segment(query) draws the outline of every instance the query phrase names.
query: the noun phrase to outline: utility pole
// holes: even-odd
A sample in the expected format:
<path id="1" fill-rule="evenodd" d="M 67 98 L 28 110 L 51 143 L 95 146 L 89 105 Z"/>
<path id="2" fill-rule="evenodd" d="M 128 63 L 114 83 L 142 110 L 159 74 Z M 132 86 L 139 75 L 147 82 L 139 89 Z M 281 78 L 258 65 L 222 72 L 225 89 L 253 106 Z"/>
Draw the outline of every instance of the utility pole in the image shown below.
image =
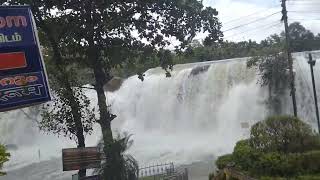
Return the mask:
<path id="1" fill-rule="evenodd" d="M 316 61 L 312 59 L 312 56 L 310 52 L 309 56 L 309 60 L 308 62 L 310 65 L 311 73 L 312 81 L 314 96 L 315 105 L 316 113 L 317 120 L 318 126 L 318 131 L 320 134 L 320 127 L 319 112 L 317 99 L 317 95 L 314 76 L 313 66 L 315 66 L 316 62 Z"/>
<path id="2" fill-rule="evenodd" d="M 295 79 L 293 69 L 293 61 L 291 53 L 290 40 L 289 33 L 288 18 L 287 14 L 286 1 L 288 0 L 282 0 L 282 20 L 284 21 L 285 31 L 286 40 L 285 45 L 287 53 L 289 66 L 290 80 L 291 95 L 292 99 L 293 106 L 294 116 L 297 117 L 297 105 L 296 100 Z"/>

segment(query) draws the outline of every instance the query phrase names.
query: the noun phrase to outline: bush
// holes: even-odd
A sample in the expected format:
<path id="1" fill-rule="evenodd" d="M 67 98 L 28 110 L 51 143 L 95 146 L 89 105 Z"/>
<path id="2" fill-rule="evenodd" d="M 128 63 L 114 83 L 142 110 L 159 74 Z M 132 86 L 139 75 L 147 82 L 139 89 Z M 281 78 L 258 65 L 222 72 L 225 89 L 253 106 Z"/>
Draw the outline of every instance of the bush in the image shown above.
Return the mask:
<path id="1" fill-rule="evenodd" d="M 289 156 L 285 154 L 281 154 L 277 152 L 272 152 L 270 153 L 262 154 L 260 158 L 259 158 L 255 168 L 254 174 L 259 175 L 264 175 L 268 176 L 268 175 L 284 177 L 292 177 L 298 175 L 301 171 L 299 163 L 297 163 L 298 158 L 297 160 L 294 156 Z"/>
<path id="2" fill-rule="evenodd" d="M 260 155 L 260 152 L 255 150 L 249 145 L 249 141 L 247 140 L 242 140 L 237 143 L 234 149 L 233 155 L 233 159 L 236 164 L 236 166 L 240 169 L 245 171 L 249 171 L 253 168 L 256 161 Z"/>
<path id="3" fill-rule="evenodd" d="M 233 156 L 232 154 L 229 154 L 221 156 L 217 159 L 216 164 L 218 168 L 218 169 L 222 169 L 231 164 L 234 163 L 233 160 Z"/>
<path id="4" fill-rule="evenodd" d="M 233 163 L 236 169 L 246 172 L 252 176 L 260 177 L 265 176 L 266 180 L 270 175 L 274 180 L 277 177 L 297 177 L 301 175 L 320 173 L 320 137 L 313 132 L 310 126 L 306 124 L 297 118 L 288 116 L 280 116 L 278 117 L 271 117 L 264 121 L 257 123 L 252 127 L 250 139 L 239 141 L 236 145 L 232 154 L 219 157 L 216 163 L 218 168 L 221 169 L 225 168 L 228 164 Z"/>
<path id="5" fill-rule="evenodd" d="M 268 176 L 293 177 L 301 175 L 319 173 L 320 169 L 320 151 L 310 151 L 312 152 L 301 153 L 281 154 L 277 152 L 262 154 L 259 158 L 255 164 L 255 166 L 253 174 L 261 176 L 262 175 Z"/>
<path id="6" fill-rule="evenodd" d="M 6 148 L 0 144 L 0 170 L 2 169 L 4 163 L 8 161 L 10 156 L 10 154 L 6 152 Z M 0 171 L 0 177 L 1 176 L 5 175 L 5 173 Z"/>
<path id="7" fill-rule="evenodd" d="M 265 152 L 279 152 L 288 153 L 303 152 L 319 148 L 320 141 L 313 132 L 311 127 L 297 118 L 289 116 L 275 116 L 267 119 L 254 125 L 251 129 L 250 144 L 254 149 Z"/>
<path id="8" fill-rule="evenodd" d="M 312 152 L 307 152 L 302 154 L 300 158 L 301 166 L 304 172 L 304 174 L 312 174 L 319 173 L 320 171 L 320 151 L 310 151 Z"/>

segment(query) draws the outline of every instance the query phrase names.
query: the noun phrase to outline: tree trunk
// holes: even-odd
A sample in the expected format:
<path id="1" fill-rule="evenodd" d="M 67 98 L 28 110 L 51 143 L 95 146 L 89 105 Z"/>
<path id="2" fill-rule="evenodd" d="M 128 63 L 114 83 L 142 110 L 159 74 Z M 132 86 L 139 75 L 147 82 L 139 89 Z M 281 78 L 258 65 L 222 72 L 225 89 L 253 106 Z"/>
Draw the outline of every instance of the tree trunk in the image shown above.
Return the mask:
<path id="1" fill-rule="evenodd" d="M 50 43 L 53 50 L 54 57 L 56 66 L 58 70 L 58 72 L 56 76 L 60 84 L 65 88 L 65 92 L 64 92 L 69 101 L 69 106 L 71 107 L 71 111 L 76 127 L 76 133 L 78 148 L 84 148 L 85 146 L 85 138 L 84 136 L 83 125 L 81 121 L 81 111 L 73 90 L 70 83 L 70 79 L 63 66 L 63 59 L 60 53 L 60 52 L 58 44 L 53 36 L 51 31 L 46 25 L 44 22 L 39 22 L 40 27 L 42 28 L 47 35 L 48 38 Z M 86 169 L 83 169 L 78 171 L 79 177 L 85 177 L 86 175 Z"/>
<path id="2" fill-rule="evenodd" d="M 86 15 L 88 25 L 91 26 L 87 37 L 89 47 L 88 52 L 88 57 L 91 62 L 94 74 L 95 80 L 95 89 L 97 94 L 98 104 L 100 116 L 99 123 L 101 127 L 102 134 L 104 143 L 104 147 L 103 149 L 106 159 L 106 164 L 103 170 L 103 180 L 121 180 L 121 171 L 117 165 L 120 159 L 120 153 L 112 149 L 112 146 L 114 142 L 113 137 L 111 126 L 111 121 L 117 117 L 110 113 L 108 107 L 106 100 L 106 97 L 103 86 L 112 79 L 110 72 L 106 72 L 104 67 L 101 62 L 100 57 L 100 52 L 98 47 L 96 47 L 94 37 L 95 37 L 94 33 L 94 29 L 92 15 L 93 9 L 91 1 L 86 1 L 88 2 L 87 6 L 89 10 L 87 12 L 87 17 Z"/>
<path id="3" fill-rule="evenodd" d="M 112 79 L 112 77 L 109 72 L 105 72 L 103 67 L 100 62 L 98 53 L 94 45 L 93 41 L 89 42 L 90 50 L 89 54 L 90 54 L 89 58 L 93 61 L 93 68 L 95 80 L 95 89 L 97 93 L 99 111 L 100 115 L 99 123 L 101 127 L 103 138 L 104 144 L 104 148 L 103 150 L 106 158 L 107 164 L 104 170 L 103 178 L 106 180 L 121 180 L 121 174 L 119 169 L 116 165 L 120 157 L 120 153 L 118 152 L 112 151 L 111 147 L 113 142 L 114 142 L 113 137 L 111 126 L 111 121 L 117 117 L 110 113 L 106 100 L 106 96 L 103 86 Z"/>

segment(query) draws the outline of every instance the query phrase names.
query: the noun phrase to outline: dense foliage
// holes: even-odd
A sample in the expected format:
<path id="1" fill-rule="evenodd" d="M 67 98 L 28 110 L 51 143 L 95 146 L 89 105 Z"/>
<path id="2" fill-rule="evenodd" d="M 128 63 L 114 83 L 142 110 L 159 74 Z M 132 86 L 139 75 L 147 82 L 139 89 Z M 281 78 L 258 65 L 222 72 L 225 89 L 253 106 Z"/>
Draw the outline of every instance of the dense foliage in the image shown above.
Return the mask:
<path id="1" fill-rule="evenodd" d="M 113 70 L 128 64 L 135 64 L 136 59 L 141 60 L 144 65 L 144 60 L 148 60 L 148 56 L 156 57 L 160 66 L 167 71 L 166 75 L 170 76 L 169 70 L 173 63 L 169 57 L 171 52 L 165 49 L 171 44 L 170 39 L 174 38 L 178 43 L 174 49 L 183 49 L 200 31 L 207 35 L 204 41 L 208 45 L 220 41 L 222 36 L 221 25 L 217 17 L 218 13 L 215 9 L 203 6 L 202 1 L 194 0 L 179 0 L 175 1 L 169 0 L 153 0 L 149 1 L 131 0 L 116 1 L 80 0 L 6 0 L 6 4 L 16 5 L 27 4 L 31 5 L 38 26 L 43 34 L 41 37 L 46 38 L 50 47 L 48 49 L 56 63 L 56 69 L 57 78 L 63 86 L 56 92 L 59 96 L 55 102 L 55 110 L 44 115 L 46 120 L 44 125 L 59 133 L 65 131 L 72 134 L 77 133 L 78 142 L 83 142 L 84 129 L 94 118 L 89 119 L 90 122 L 83 122 L 83 112 L 87 112 L 87 108 L 83 109 L 83 105 L 87 105 L 86 99 L 76 97 L 80 94 L 72 88 L 72 76 L 68 76 L 68 66 L 73 63 L 89 69 L 93 75 L 93 80 L 92 84 L 97 95 L 99 111 L 99 117 L 97 121 L 101 127 L 104 143 L 104 153 L 108 161 L 104 170 L 110 173 L 105 173 L 103 179 L 114 180 L 124 180 L 120 170 L 114 167 L 121 158 L 120 152 L 113 151 L 111 147 L 114 141 L 110 122 L 115 119 L 116 115 L 112 114 L 106 101 L 104 85 L 113 78 Z M 72 115 L 74 119 L 65 119 L 61 120 L 56 118 L 63 118 Z M 142 72 L 137 72 L 142 80 L 143 76 Z M 51 120 L 56 120 L 52 125 Z"/>
<path id="2" fill-rule="evenodd" d="M 133 143 L 133 140 L 131 140 L 131 135 L 125 133 L 121 135 L 119 134 L 115 137 L 114 141 L 111 145 L 110 149 L 115 153 L 119 153 L 120 155 L 116 165 L 114 163 L 112 167 L 115 169 L 111 169 L 107 168 L 107 170 L 111 170 L 110 171 L 106 171 L 105 165 L 106 166 L 108 166 L 109 161 L 103 161 L 101 169 L 96 169 L 96 173 L 101 174 L 99 175 L 105 176 L 105 174 L 109 174 L 113 172 L 109 172 L 111 171 L 119 171 L 121 172 L 122 179 L 132 180 L 136 180 L 138 179 L 138 175 L 139 167 L 138 163 L 133 156 L 129 155 L 127 151 L 129 150 Z M 104 146 L 103 141 L 100 142 L 98 146 L 99 149 L 103 150 Z"/>
<path id="3" fill-rule="evenodd" d="M 283 51 L 284 46 L 285 36 L 284 31 L 283 33 L 270 35 L 270 36 L 260 42 L 252 41 L 252 40 L 236 42 L 225 41 L 217 43 L 212 44 L 209 46 L 199 41 L 194 41 L 188 45 L 187 50 L 179 54 L 176 54 L 177 56 L 174 61 L 178 63 L 185 63 L 207 61 L 226 59 L 233 58 L 246 57 L 259 55 L 268 53 L 269 52 L 279 52 Z M 295 22 L 289 25 L 289 35 L 291 39 L 292 49 L 293 52 L 316 50 L 320 50 L 320 34 L 315 35 L 309 30 L 304 27 L 298 22 Z"/>
<path id="4" fill-rule="evenodd" d="M 251 175 L 259 178 L 263 176 L 282 177 L 291 177 L 300 175 L 313 174 L 319 173 L 320 165 L 320 137 L 313 132 L 309 125 L 294 117 L 288 116 L 280 116 L 278 117 L 271 117 L 254 125 L 251 129 L 251 134 L 249 139 L 240 141 L 237 143 L 232 154 L 219 157 L 216 163 L 218 168 L 221 169 L 231 164 L 236 168 Z"/>
<path id="5" fill-rule="evenodd" d="M 6 174 L 3 172 L 1 172 L 1 170 L 5 162 L 7 162 L 9 160 L 10 154 L 6 152 L 6 148 L 2 145 L 0 143 L 0 176 L 2 176 Z"/>
<path id="6" fill-rule="evenodd" d="M 319 137 L 315 135 L 310 126 L 298 119 L 298 118 L 286 116 L 281 116 L 277 117 L 272 117 L 268 118 L 264 121 L 256 123 L 251 129 L 250 141 L 250 145 L 255 149 L 264 152 L 273 152 L 294 153 L 320 149 L 320 141 Z"/>
<path id="7" fill-rule="evenodd" d="M 285 95 L 288 91 L 290 79 L 288 70 L 289 68 L 289 64 L 286 57 L 285 53 L 281 52 L 281 48 L 272 47 L 270 48 L 266 48 L 254 54 L 248 59 L 247 64 L 247 68 L 256 68 L 258 73 L 260 77 L 259 82 L 261 86 L 266 86 L 268 89 L 268 99 L 266 100 L 266 104 L 270 112 L 268 113 L 271 115 L 278 115 L 283 113 L 281 107 L 283 107 L 282 100 Z"/>
<path id="8" fill-rule="evenodd" d="M 270 91 L 274 94 L 281 94 L 282 92 L 274 92 L 280 89 L 282 91 L 283 89 L 275 87 L 281 82 L 287 82 L 287 75 L 282 69 L 286 69 L 287 61 L 280 61 L 286 59 L 286 55 L 281 53 L 284 49 L 284 44 L 285 36 L 283 31 L 282 33 L 270 35 L 270 36 L 260 42 L 257 42 L 252 40 L 236 42 L 226 41 L 220 41 L 206 45 L 202 40 L 194 40 L 187 45 L 184 51 L 169 51 L 170 55 L 170 61 L 174 64 L 180 64 L 197 62 L 221 60 L 225 59 L 245 57 L 253 57 L 248 65 L 250 68 L 257 67 L 261 72 L 262 79 L 261 80 L 262 85 L 267 86 L 269 81 L 272 86 Z M 295 22 L 289 25 L 292 48 L 293 52 L 307 51 L 312 50 L 320 50 L 320 34 L 316 35 L 304 27 L 299 22 Z M 133 75 L 138 72 L 141 73 L 152 67 L 157 67 L 160 63 L 157 51 L 154 51 L 152 55 L 142 57 L 142 59 L 136 58 L 129 64 L 123 64 L 121 69 L 117 68 L 116 71 L 119 76 L 127 77 Z M 270 76 L 270 72 L 276 72 L 274 76 Z M 278 80 L 277 79 L 279 76 L 284 77 Z M 288 84 L 286 84 L 282 85 L 282 88 Z M 267 72 L 263 70 L 267 68 Z M 277 82 L 270 82 L 276 80 Z"/>
<path id="9" fill-rule="evenodd" d="M 77 129 L 78 118 L 77 121 L 72 114 L 72 108 L 69 104 L 68 96 L 64 95 L 65 89 L 54 90 L 55 96 L 51 103 L 44 107 L 42 113 L 42 119 L 39 123 L 39 128 L 43 131 L 52 133 L 56 135 L 62 135 L 76 141 L 78 145 L 80 144 L 78 141 L 79 133 Z M 78 103 L 80 112 L 78 112 L 82 126 L 83 132 L 82 134 L 86 135 L 87 134 L 91 134 L 93 130 L 93 125 L 96 121 L 95 110 L 94 108 L 90 108 L 90 102 L 89 98 L 85 96 L 83 90 L 75 87 L 73 91 L 75 100 Z"/>

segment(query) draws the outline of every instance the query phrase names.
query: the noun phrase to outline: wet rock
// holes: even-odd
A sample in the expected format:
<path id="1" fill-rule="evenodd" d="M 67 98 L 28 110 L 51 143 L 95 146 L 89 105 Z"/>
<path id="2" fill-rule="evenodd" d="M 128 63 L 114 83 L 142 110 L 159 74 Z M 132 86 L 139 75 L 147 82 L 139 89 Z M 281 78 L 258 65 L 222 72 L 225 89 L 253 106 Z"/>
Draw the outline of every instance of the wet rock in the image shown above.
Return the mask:
<path id="1" fill-rule="evenodd" d="M 14 144 L 9 144 L 5 145 L 5 148 L 8 150 L 17 150 L 18 148 L 18 146 Z"/>
<path id="2" fill-rule="evenodd" d="M 119 90 L 123 82 L 123 79 L 119 77 L 114 77 L 114 78 L 110 80 L 106 85 L 105 83 L 104 89 L 105 91 L 112 92 Z"/>
<path id="3" fill-rule="evenodd" d="M 191 73 L 190 74 L 191 76 L 195 76 L 202 73 L 207 72 L 210 66 L 211 65 L 205 65 L 203 66 L 198 66 L 192 69 Z"/>

